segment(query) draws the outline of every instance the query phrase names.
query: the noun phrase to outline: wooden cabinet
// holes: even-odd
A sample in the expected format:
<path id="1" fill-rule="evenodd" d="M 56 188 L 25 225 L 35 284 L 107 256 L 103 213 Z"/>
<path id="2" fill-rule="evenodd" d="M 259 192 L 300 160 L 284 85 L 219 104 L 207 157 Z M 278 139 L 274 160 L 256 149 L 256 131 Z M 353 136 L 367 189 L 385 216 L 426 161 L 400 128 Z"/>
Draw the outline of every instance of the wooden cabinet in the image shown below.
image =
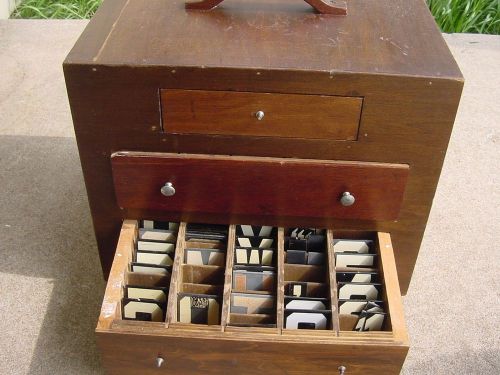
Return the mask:
<path id="1" fill-rule="evenodd" d="M 321 9 L 327 3 L 314 0 L 212 0 L 212 11 L 187 10 L 183 1 L 145 0 L 105 1 L 64 62 L 64 71 L 78 146 L 104 275 L 109 278 L 97 331 L 104 364 L 109 373 L 266 373 L 279 374 L 336 373 L 339 366 L 346 366 L 347 374 L 398 373 L 409 348 L 400 297 L 407 291 L 433 201 L 463 85 L 463 78 L 423 0 L 338 0 L 334 14 L 317 14 L 309 4 Z M 122 320 L 120 306 L 125 283 L 135 280 L 128 268 L 139 219 L 181 222 L 180 231 L 189 223 L 225 224 L 234 235 L 235 224 L 277 226 L 281 245 L 286 227 L 323 227 L 329 235 L 329 253 L 334 236 L 368 236 L 376 245 L 389 319 L 382 332 L 355 332 L 337 311 L 336 265 L 330 252 L 326 270 L 307 269 L 312 279 L 328 280 L 331 315 L 327 331 L 291 332 L 283 327 L 283 289 L 289 276 L 303 272 L 284 263 L 284 249 L 278 249 L 278 278 L 271 286 L 277 297 L 275 328 L 240 327 L 242 317 L 228 310 L 231 285 L 231 262 L 213 272 L 223 301 L 219 325 L 184 324 L 177 321 L 176 292 L 194 288 L 188 281 L 199 269 L 181 266 L 176 258 L 170 280 L 142 277 L 142 282 L 169 284 L 171 293 L 164 322 L 145 322 Z M 253 316 L 254 323 L 263 323 L 268 317 Z"/>
<path id="2" fill-rule="evenodd" d="M 388 319 L 383 332 L 363 332 L 343 331 L 336 308 L 334 308 L 332 329 L 323 331 L 285 329 L 279 315 L 284 313 L 279 301 L 277 309 L 279 323 L 276 328 L 231 327 L 228 313 L 229 295 L 228 291 L 231 287 L 232 262 L 229 256 L 225 268 L 225 281 L 221 325 L 208 325 L 178 323 L 176 309 L 177 294 L 183 281 L 182 272 L 185 245 L 184 238 L 186 223 L 180 223 L 176 254 L 170 284 L 170 292 L 165 323 L 123 320 L 121 310 L 124 286 L 138 275 L 130 271 L 129 264 L 133 256 L 138 227 L 137 220 L 124 220 L 104 298 L 97 328 L 98 341 L 104 366 L 110 374 L 176 374 L 223 373 L 254 374 L 264 372 L 272 374 L 290 374 L 337 373 L 337 367 L 344 366 L 347 374 L 398 374 L 408 351 L 408 339 L 390 234 L 384 233 L 346 232 L 328 231 L 328 257 L 333 265 L 333 238 L 347 236 L 351 238 L 373 236 L 379 261 L 377 267 L 382 276 L 384 300 L 387 306 Z M 142 275 L 144 284 L 157 285 L 160 276 Z M 284 278 L 280 278 L 275 288 L 279 300 L 284 291 Z M 281 257 L 278 266 L 278 274 L 284 274 L 286 265 Z M 235 225 L 230 225 L 229 238 L 234 238 Z M 336 299 L 336 284 L 331 289 L 332 301 Z M 279 227 L 278 240 L 283 242 L 283 230 Z M 234 250 L 229 242 L 227 253 Z M 278 248 L 283 248 L 283 243 L 279 241 Z"/>
<path id="3" fill-rule="evenodd" d="M 346 229 L 367 229 L 390 232 L 396 246 L 395 255 L 402 292 L 406 293 L 422 239 L 447 147 L 463 84 L 462 76 L 425 4 L 419 0 L 348 1 L 347 16 L 315 14 L 309 4 L 296 0 L 227 0 L 212 11 L 185 10 L 183 2 L 152 0 L 117 0 L 103 4 L 65 61 L 64 71 L 81 160 L 104 273 L 109 274 L 122 218 L 187 219 L 189 214 L 155 209 L 154 204 L 122 210 L 116 200 L 110 157 L 114 152 L 124 151 L 204 154 L 397 164 L 409 165 L 409 171 L 400 208 L 379 216 L 371 212 L 358 219 L 326 212 L 324 218 L 293 218 L 292 225 L 326 225 Z M 263 223 L 254 213 L 226 215 L 199 211 L 196 216 L 200 222 Z M 280 216 L 274 224 L 287 225 L 286 218 Z M 258 111 L 265 112 L 261 121 L 256 116 Z"/>

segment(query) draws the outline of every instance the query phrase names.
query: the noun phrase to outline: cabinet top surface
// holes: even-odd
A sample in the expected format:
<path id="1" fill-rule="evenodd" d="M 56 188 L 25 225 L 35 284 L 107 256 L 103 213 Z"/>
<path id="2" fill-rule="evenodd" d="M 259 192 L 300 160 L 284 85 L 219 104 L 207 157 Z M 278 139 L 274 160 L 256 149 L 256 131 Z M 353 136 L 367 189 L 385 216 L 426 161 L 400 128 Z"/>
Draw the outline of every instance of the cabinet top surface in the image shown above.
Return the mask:
<path id="1" fill-rule="evenodd" d="M 436 25 L 423 0 L 347 0 L 348 16 L 317 14 L 306 2 L 299 0 L 226 0 L 213 11 L 185 10 L 183 0 L 115 0 L 105 1 L 68 56 L 66 64 L 80 64 L 177 67 L 315 71 L 335 73 L 357 73 L 398 75 L 461 79 L 461 74 Z"/>

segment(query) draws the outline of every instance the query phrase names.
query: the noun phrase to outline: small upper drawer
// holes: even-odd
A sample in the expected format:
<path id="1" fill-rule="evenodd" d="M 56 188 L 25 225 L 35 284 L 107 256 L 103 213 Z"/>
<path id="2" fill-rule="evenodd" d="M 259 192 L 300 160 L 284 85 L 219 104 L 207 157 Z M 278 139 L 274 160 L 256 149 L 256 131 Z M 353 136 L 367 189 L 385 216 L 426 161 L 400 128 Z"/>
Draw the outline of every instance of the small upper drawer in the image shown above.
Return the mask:
<path id="1" fill-rule="evenodd" d="M 375 220 L 393 220 L 397 218 L 403 198 L 408 172 L 408 165 L 394 164 L 277 158 L 129 152 L 118 152 L 111 157 L 115 189 L 119 207 L 149 210 L 165 210 L 171 212 L 220 214 L 229 216 L 238 214 L 260 216 L 326 218 Z"/>
<path id="2" fill-rule="evenodd" d="M 343 140 L 357 140 L 363 98 L 354 97 L 242 92 L 164 89 L 160 91 L 163 126 L 164 132 L 174 134 L 202 134 L 264 136 L 294 138 Z"/>

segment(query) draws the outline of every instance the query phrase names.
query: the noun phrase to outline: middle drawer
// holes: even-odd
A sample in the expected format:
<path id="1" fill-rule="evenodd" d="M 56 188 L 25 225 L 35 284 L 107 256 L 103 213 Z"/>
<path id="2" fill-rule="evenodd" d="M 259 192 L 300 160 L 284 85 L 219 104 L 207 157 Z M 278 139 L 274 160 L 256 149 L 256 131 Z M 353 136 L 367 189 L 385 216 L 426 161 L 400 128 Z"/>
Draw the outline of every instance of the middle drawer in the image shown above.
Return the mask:
<path id="1" fill-rule="evenodd" d="M 112 155 L 112 166 L 116 196 L 119 206 L 125 208 L 189 213 L 234 214 L 285 217 L 327 218 L 373 220 L 394 220 L 398 217 L 404 194 L 409 168 L 406 164 L 397 164 L 280 158 L 251 157 L 160 153 L 119 152 Z"/>

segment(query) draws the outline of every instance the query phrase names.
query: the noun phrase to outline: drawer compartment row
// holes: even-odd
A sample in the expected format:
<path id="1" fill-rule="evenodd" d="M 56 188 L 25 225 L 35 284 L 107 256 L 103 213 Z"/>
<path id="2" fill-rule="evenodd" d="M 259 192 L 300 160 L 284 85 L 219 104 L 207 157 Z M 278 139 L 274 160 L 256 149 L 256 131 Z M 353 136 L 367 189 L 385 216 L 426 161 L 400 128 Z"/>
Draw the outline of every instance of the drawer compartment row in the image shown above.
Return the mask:
<path id="1" fill-rule="evenodd" d="M 276 228 L 276 281 L 269 292 L 276 297 L 274 323 L 266 327 L 242 314 L 231 313 L 233 292 L 238 292 L 233 279 L 239 261 L 235 256 L 238 235 L 236 225 L 229 225 L 225 264 L 223 267 L 211 265 L 205 266 L 186 264 L 187 223 L 180 222 L 171 277 L 131 272 L 130 265 L 137 247 L 138 221 L 125 219 L 107 287 L 97 330 L 105 367 L 123 373 L 157 373 L 188 373 L 211 372 L 206 366 L 241 373 L 254 373 L 265 370 L 271 373 L 289 373 L 304 374 L 311 370 L 324 371 L 327 367 L 346 366 L 353 373 L 379 373 L 382 368 L 388 373 L 398 373 L 407 351 L 407 338 L 390 236 L 386 233 L 325 230 L 326 245 L 324 264 L 294 264 L 286 251 L 289 228 Z M 377 261 L 372 268 L 379 274 L 382 287 L 380 297 L 383 301 L 387 317 L 381 331 L 361 332 L 352 331 L 354 325 L 339 312 L 336 274 L 346 270 L 335 265 L 334 239 L 366 239 L 371 241 Z M 319 292 L 330 300 L 331 321 L 325 330 L 303 329 L 287 329 L 285 321 L 285 300 L 289 283 L 304 281 L 311 283 L 313 294 Z M 161 322 L 147 322 L 123 319 L 121 306 L 126 284 L 142 282 L 170 287 L 165 319 Z M 219 293 L 222 304 L 219 319 L 211 324 L 193 324 L 179 321 L 178 294 L 187 291 Z M 115 351 L 111 346 L 122 346 L 128 354 Z M 280 354 L 263 362 L 273 351 Z M 251 357 L 243 353 L 248 350 Z M 374 353 L 381 353 L 379 358 Z"/>

